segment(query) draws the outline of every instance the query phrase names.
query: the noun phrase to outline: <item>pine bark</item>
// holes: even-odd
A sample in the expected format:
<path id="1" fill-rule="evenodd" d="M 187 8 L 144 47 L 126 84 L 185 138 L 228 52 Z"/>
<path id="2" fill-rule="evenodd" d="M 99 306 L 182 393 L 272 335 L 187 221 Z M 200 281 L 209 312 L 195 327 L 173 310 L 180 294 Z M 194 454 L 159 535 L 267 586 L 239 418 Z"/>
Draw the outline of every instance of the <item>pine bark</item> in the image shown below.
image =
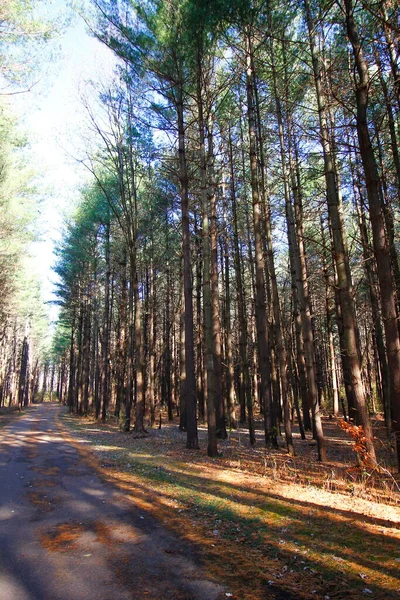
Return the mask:
<path id="1" fill-rule="evenodd" d="M 354 305 L 351 293 L 351 284 L 348 254 L 345 242 L 345 236 L 338 185 L 338 180 L 329 134 L 324 96 L 321 79 L 321 69 L 316 49 L 314 25 L 312 18 L 308 0 L 304 0 L 309 37 L 320 126 L 320 135 L 323 152 L 328 209 L 332 231 L 333 249 L 338 281 L 338 290 L 343 328 L 343 351 L 346 355 L 349 371 L 350 379 L 349 383 L 353 391 L 358 423 L 362 425 L 367 439 L 367 445 L 371 461 L 376 462 L 372 428 L 367 408 L 364 386 L 362 379 L 358 342 L 358 335 Z"/>
<path id="2" fill-rule="evenodd" d="M 104 423 L 106 419 L 109 401 L 109 340 L 110 294 L 111 263 L 110 248 L 110 222 L 108 221 L 105 225 L 105 237 L 104 241 L 105 257 L 105 267 L 104 300 L 102 351 L 101 385 L 101 393 L 102 411 L 101 418 Z"/>
<path id="3" fill-rule="evenodd" d="M 270 444 L 276 437 L 272 416 L 272 408 L 270 384 L 270 367 L 268 327 L 265 282 L 265 265 L 263 251 L 262 224 L 262 212 L 259 191 L 256 133 L 256 122 L 253 77 L 253 54 L 251 33 L 246 34 L 246 80 L 247 102 L 247 112 L 249 139 L 249 150 L 253 220 L 255 259 L 255 310 L 257 337 L 258 353 L 261 381 L 261 399 L 266 427 L 266 443 Z M 250 443 L 255 444 L 255 436 L 253 420 L 253 405 L 249 401 L 247 407 L 250 432 Z"/>
<path id="4" fill-rule="evenodd" d="M 211 275 L 211 247 L 210 224 L 210 196 L 207 189 L 207 169 L 205 139 L 205 120 L 203 108 L 202 89 L 201 83 L 203 76 L 201 65 L 201 58 L 199 55 L 199 63 L 197 83 L 197 95 L 199 138 L 202 205 L 202 232 L 203 268 L 203 302 L 204 324 L 204 361 L 206 374 L 205 378 L 207 383 L 206 388 L 207 421 L 208 441 L 207 452 L 209 456 L 216 456 L 218 451 L 217 444 L 216 405 L 215 397 L 216 385 L 215 360 L 213 341 L 213 321 Z"/>
<path id="5" fill-rule="evenodd" d="M 393 430 L 396 438 L 398 462 L 400 467 L 400 342 L 395 291 L 391 270 L 389 245 L 385 229 L 384 217 L 382 213 L 379 192 L 379 174 L 370 136 L 367 113 L 369 85 L 370 85 L 368 67 L 363 51 L 354 17 L 354 8 L 352 0 L 344 0 L 344 5 L 346 17 L 346 32 L 353 49 L 354 63 L 357 74 L 355 94 L 357 107 L 357 132 L 360 152 L 366 184 L 372 232 L 373 246 L 376 260 L 386 341 L 391 388 L 390 389 Z"/>
<path id="6" fill-rule="evenodd" d="M 187 449 L 195 449 L 199 448 L 198 441 L 196 403 L 196 387 L 194 353 L 194 335 L 193 326 L 194 322 L 193 311 L 191 256 L 190 241 L 188 176 L 185 141 L 184 108 L 181 86 L 177 92 L 177 99 L 176 103 L 177 115 L 179 165 L 180 169 L 179 174 L 181 193 L 182 235 L 183 271 L 184 301 L 185 363 L 186 422 L 187 442 Z"/>
<path id="7" fill-rule="evenodd" d="M 222 371 L 222 352 L 220 306 L 219 295 L 218 254 L 217 202 L 214 168 L 214 147 L 213 126 L 212 117 L 208 118 L 208 145 L 207 160 L 208 188 L 207 192 L 210 211 L 210 269 L 211 291 L 212 313 L 212 335 L 214 367 L 214 395 L 215 403 L 217 436 L 222 439 L 227 439 L 224 399 L 222 391 L 223 374 Z"/>
<path id="8" fill-rule="evenodd" d="M 241 255 L 239 240 L 239 229 L 238 224 L 236 184 L 234 167 L 232 133 L 231 128 L 229 125 L 228 138 L 228 147 L 230 178 L 230 189 L 232 210 L 234 262 L 239 326 L 239 361 L 238 391 L 240 410 L 240 423 L 246 422 L 246 407 L 249 401 L 250 391 L 250 378 L 247 343 L 248 337 L 248 327 L 246 311 L 245 307 L 246 303 L 242 272 Z"/>
<path id="9" fill-rule="evenodd" d="M 280 302 L 276 274 L 272 241 L 271 209 L 269 196 L 265 179 L 266 166 L 264 156 L 264 151 L 263 136 L 262 136 L 257 84 L 254 69 L 253 70 L 253 81 L 256 110 L 259 132 L 259 139 L 258 144 L 259 148 L 260 178 L 260 192 L 265 210 L 264 228 L 265 230 L 265 241 L 267 256 L 267 268 L 271 290 L 271 299 L 274 322 L 274 328 L 276 340 L 276 351 L 278 359 L 280 380 L 280 389 L 283 408 L 283 418 L 286 442 L 288 453 L 293 456 L 295 455 L 291 425 L 291 409 L 289 399 L 288 372 L 286 344 L 284 338 Z M 272 50 L 272 70 L 274 74 L 274 86 L 276 91 L 274 56 Z M 286 189 L 287 191 L 287 184 L 285 168 L 283 172 Z M 278 117 L 280 129 L 282 125 L 281 114 Z"/>

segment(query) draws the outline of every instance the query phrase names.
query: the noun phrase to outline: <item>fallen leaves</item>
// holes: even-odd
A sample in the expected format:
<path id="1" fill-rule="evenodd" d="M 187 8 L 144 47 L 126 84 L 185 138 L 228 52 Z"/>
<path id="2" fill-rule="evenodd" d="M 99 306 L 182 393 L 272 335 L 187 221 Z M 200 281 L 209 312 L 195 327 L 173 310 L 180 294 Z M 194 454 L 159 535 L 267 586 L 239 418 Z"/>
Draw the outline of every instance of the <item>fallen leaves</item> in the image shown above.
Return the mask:
<path id="1" fill-rule="evenodd" d="M 71 551 L 77 549 L 77 541 L 83 530 L 82 525 L 83 524 L 67 522 L 68 523 L 61 523 L 56 525 L 49 531 L 42 531 L 39 535 L 39 539 L 42 546 L 51 552 L 57 552 L 66 553 Z"/>
<path id="2" fill-rule="evenodd" d="M 86 540 L 86 544 L 90 539 L 90 543 L 97 542 L 107 546 L 113 546 L 113 540 L 111 531 L 109 526 L 101 521 L 95 521 L 91 520 L 86 522 L 74 522 L 70 521 L 62 523 L 58 523 L 49 530 L 42 530 L 39 534 L 39 539 L 42 546 L 51 552 L 58 552 L 65 553 L 79 550 L 79 541 L 84 534 L 91 534 Z M 90 552 L 82 555 L 86 557 L 91 556 Z"/>
<path id="3" fill-rule="evenodd" d="M 47 512 L 53 510 L 56 505 L 60 503 L 60 498 L 54 496 L 50 497 L 42 492 L 34 491 L 28 491 L 25 495 L 29 501 L 33 505 L 43 512 Z"/>

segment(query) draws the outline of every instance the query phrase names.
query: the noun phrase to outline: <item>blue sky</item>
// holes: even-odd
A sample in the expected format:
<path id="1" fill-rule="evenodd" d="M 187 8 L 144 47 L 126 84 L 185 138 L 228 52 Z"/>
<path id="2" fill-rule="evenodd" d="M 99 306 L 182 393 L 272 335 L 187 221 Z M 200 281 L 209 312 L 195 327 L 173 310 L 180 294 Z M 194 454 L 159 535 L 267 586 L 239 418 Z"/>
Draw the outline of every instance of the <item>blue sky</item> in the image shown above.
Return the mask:
<path id="1" fill-rule="evenodd" d="M 36 270 L 43 281 L 43 291 L 45 299 L 51 299 L 53 275 L 52 270 L 54 244 L 60 239 L 64 218 L 72 211 L 79 196 L 79 189 L 90 176 L 86 169 L 72 157 L 83 157 L 85 142 L 82 135 L 85 131 L 86 112 L 81 99 L 83 95 L 88 97 L 91 105 L 96 104 L 96 99 L 87 82 L 89 79 L 95 83 L 111 75 L 115 63 L 112 55 L 106 48 L 86 32 L 86 27 L 82 19 L 76 16 L 71 24 L 55 42 L 59 49 L 50 63 L 43 66 L 39 81 L 31 91 L 13 96 L 13 104 L 19 118 L 22 129 L 26 130 L 29 142 L 29 161 L 38 175 L 36 183 L 41 201 L 40 230 L 43 238 L 33 246 L 34 259 L 32 269 Z M 59 0 L 52 6 L 52 13 L 57 13 L 57 6 L 60 6 L 60 18 L 66 3 Z M 53 308 L 50 316 L 54 319 L 56 314 Z"/>

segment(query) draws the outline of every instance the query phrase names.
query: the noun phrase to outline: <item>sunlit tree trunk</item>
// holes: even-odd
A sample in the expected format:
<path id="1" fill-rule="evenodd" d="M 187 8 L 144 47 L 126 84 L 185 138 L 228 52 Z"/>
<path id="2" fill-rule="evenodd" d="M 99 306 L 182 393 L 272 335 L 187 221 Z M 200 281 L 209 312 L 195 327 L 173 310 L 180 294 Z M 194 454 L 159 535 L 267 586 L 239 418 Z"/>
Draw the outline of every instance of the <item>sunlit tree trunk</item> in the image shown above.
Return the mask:
<path id="1" fill-rule="evenodd" d="M 225 184 L 224 187 L 224 224 L 223 247 L 224 280 L 225 296 L 225 320 L 224 318 L 225 332 L 226 386 L 226 395 L 228 424 L 230 429 L 237 429 L 237 423 L 235 411 L 234 367 L 233 366 L 233 342 L 232 337 L 231 314 L 232 305 L 231 296 L 231 290 L 229 266 L 229 247 L 227 205 L 228 203 L 226 195 Z"/>
<path id="2" fill-rule="evenodd" d="M 105 225 L 104 254 L 105 252 L 105 270 L 104 297 L 104 309 L 102 335 L 102 356 L 101 379 L 101 393 L 102 411 L 101 418 L 104 423 L 106 419 L 109 401 L 109 332 L 110 310 L 110 279 L 111 275 L 110 236 L 110 224 L 109 219 Z"/>
<path id="3" fill-rule="evenodd" d="M 327 246 L 322 216 L 320 220 L 321 224 L 322 253 L 323 259 L 323 268 L 325 283 L 325 302 L 326 322 L 328 342 L 328 350 L 329 370 L 331 390 L 332 410 L 334 415 L 337 416 L 340 410 L 339 385 L 337 374 L 336 358 L 333 328 L 333 319 L 334 307 L 332 306 L 331 279 L 329 272 L 328 258 L 329 254 Z"/>
<path id="4" fill-rule="evenodd" d="M 120 415 L 121 408 L 124 403 L 124 398 L 126 382 L 126 366 L 127 344 L 127 333 L 126 329 L 127 313 L 127 304 L 128 300 L 127 296 L 126 255 L 126 251 L 124 250 L 121 266 L 120 283 L 120 291 L 118 317 L 117 330 L 117 342 L 116 353 L 117 379 L 116 402 L 115 412 L 116 416 Z"/>
<path id="5" fill-rule="evenodd" d="M 191 259 L 189 215 L 188 177 L 186 156 L 185 139 L 184 108 L 181 86 L 178 86 L 176 103 L 177 113 L 178 140 L 179 160 L 180 169 L 179 176 L 181 188 L 182 238 L 182 247 L 184 268 L 183 269 L 184 301 L 185 342 L 186 414 L 187 448 L 192 449 L 198 448 L 197 418 L 196 409 L 196 387 L 194 354 L 193 309 Z"/>
<path id="6" fill-rule="evenodd" d="M 276 274 L 272 241 L 271 213 L 269 196 L 265 179 L 266 164 L 265 163 L 263 138 L 261 128 L 261 124 L 256 77 L 253 69 L 253 79 L 254 93 L 259 131 L 259 140 L 258 144 L 259 148 L 260 176 L 260 190 L 265 209 L 265 218 L 264 222 L 265 234 L 265 241 L 267 253 L 268 269 L 269 278 L 271 289 L 271 299 L 274 321 L 276 341 L 276 350 L 279 367 L 280 381 L 280 387 L 283 409 L 283 417 L 285 436 L 288 452 L 290 455 L 294 455 L 293 439 L 291 427 L 291 421 L 287 371 L 287 357 L 286 346 L 284 338 L 279 295 Z M 273 52 L 272 54 L 272 64 L 274 61 Z M 286 177 L 286 172 L 283 172 L 284 178 Z M 287 180 L 285 184 L 287 187 Z"/>
<path id="7" fill-rule="evenodd" d="M 202 87 L 201 83 L 204 78 L 201 66 L 201 57 L 199 52 L 199 64 L 197 82 L 197 98 L 200 156 L 201 185 L 202 199 L 202 239 L 203 261 L 203 302 L 204 324 L 204 358 L 207 384 L 206 389 L 208 443 L 207 450 L 209 456 L 217 456 L 217 432 L 215 403 L 216 380 L 213 339 L 213 322 L 211 276 L 211 247 L 210 224 L 210 196 L 207 189 L 207 172 L 205 138 L 205 119 L 203 113 Z"/>
<path id="8" fill-rule="evenodd" d="M 382 212 L 379 191 L 379 177 L 377 165 L 372 146 L 368 124 L 367 112 L 369 88 L 370 84 L 368 66 L 365 60 L 361 43 L 354 18 L 354 8 L 352 0 L 344 0 L 344 5 L 346 17 L 346 32 L 353 49 L 354 63 L 357 74 L 355 93 L 357 106 L 357 117 L 356 121 L 359 146 L 366 184 L 372 231 L 373 246 L 376 260 L 386 341 L 391 388 L 390 392 L 391 400 L 393 430 L 396 437 L 398 461 L 400 466 L 400 342 L 395 291 L 392 277 L 390 259 L 390 249 L 385 229 L 384 218 Z"/>
<path id="9" fill-rule="evenodd" d="M 374 271 L 373 256 L 369 238 L 367 222 L 364 205 L 364 199 L 361 192 L 361 185 L 358 179 L 358 175 L 353 172 L 353 182 L 354 196 L 356 207 L 364 261 L 364 266 L 368 287 L 377 353 L 379 362 L 379 374 L 381 378 L 380 383 L 385 416 L 386 427 L 389 433 L 391 428 L 390 409 L 390 375 L 388 367 L 383 330 L 381 321 L 380 306 L 376 283 L 376 276 Z"/>
<path id="10" fill-rule="evenodd" d="M 328 209 L 332 231 L 333 250 L 338 282 L 338 290 L 343 328 L 342 340 L 344 345 L 342 349 L 347 358 L 351 385 L 354 397 L 357 421 L 363 426 L 367 440 L 369 454 L 372 462 L 376 462 L 375 451 L 373 441 L 373 434 L 366 403 L 365 391 L 362 378 L 358 345 L 358 336 L 355 312 L 351 291 L 350 273 L 347 249 L 345 244 L 343 220 L 338 185 L 338 180 L 327 121 L 326 105 L 321 78 L 322 74 L 316 47 L 314 26 L 308 0 L 304 0 L 308 30 L 319 118 L 320 130 L 320 137 L 323 151 Z"/>
<path id="11" fill-rule="evenodd" d="M 71 320 L 71 333 L 70 337 L 69 360 L 69 371 L 68 394 L 68 400 L 67 398 L 69 412 L 72 413 L 74 412 L 74 402 L 76 379 L 76 369 L 75 346 L 75 334 L 76 316 L 74 311 Z"/>

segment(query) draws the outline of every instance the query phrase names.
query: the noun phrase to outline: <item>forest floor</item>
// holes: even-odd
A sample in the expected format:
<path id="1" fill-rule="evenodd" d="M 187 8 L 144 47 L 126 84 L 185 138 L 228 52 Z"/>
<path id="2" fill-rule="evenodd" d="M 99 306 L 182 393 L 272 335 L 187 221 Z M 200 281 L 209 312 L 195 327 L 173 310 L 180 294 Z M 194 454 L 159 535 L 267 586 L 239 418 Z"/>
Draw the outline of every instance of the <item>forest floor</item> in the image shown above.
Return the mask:
<path id="1" fill-rule="evenodd" d="M 381 420 L 375 420 L 376 443 L 381 470 L 357 469 L 352 439 L 333 420 L 325 419 L 324 424 L 327 441 L 328 463 L 318 463 L 316 446 L 310 436 L 305 441 L 295 432 L 296 458 L 288 457 L 281 440 L 281 449 L 272 451 L 265 448 L 260 423 L 255 447 L 250 447 L 245 428 L 230 432 L 229 438 L 219 443 L 220 456 L 214 459 L 207 457 L 206 426 L 199 425 L 200 450 L 185 450 L 186 433 L 180 432 L 176 423 L 166 423 L 164 414 L 161 430 L 149 428 L 146 436 L 122 433 L 116 420 L 101 425 L 92 418 L 79 418 L 65 414 L 59 420 L 65 435 L 74 440 L 83 460 L 88 461 L 109 481 L 125 492 L 126 497 L 144 510 L 149 511 L 168 527 L 196 545 L 209 576 L 223 582 L 231 592 L 225 595 L 240 600 L 307 600 L 312 598 L 327 600 L 356 600 L 367 597 L 383 600 L 400 599 L 400 481 L 391 466 L 394 462 L 393 450 L 385 438 Z"/>

